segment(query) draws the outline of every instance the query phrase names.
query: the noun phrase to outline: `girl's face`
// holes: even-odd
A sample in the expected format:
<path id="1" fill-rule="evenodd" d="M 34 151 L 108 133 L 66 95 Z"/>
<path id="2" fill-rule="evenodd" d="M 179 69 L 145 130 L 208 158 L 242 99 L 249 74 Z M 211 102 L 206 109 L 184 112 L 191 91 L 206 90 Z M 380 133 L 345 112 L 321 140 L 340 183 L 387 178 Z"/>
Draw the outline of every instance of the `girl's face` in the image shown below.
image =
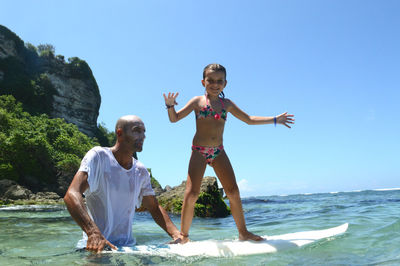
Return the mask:
<path id="1" fill-rule="evenodd" d="M 225 87 L 227 83 L 224 72 L 218 71 L 211 71 L 207 70 L 206 73 L 204 80 L 202 80 L 202 85 L 206 88 L 207 94 L 214 96 L 217 96 L 221 93 Z"/>

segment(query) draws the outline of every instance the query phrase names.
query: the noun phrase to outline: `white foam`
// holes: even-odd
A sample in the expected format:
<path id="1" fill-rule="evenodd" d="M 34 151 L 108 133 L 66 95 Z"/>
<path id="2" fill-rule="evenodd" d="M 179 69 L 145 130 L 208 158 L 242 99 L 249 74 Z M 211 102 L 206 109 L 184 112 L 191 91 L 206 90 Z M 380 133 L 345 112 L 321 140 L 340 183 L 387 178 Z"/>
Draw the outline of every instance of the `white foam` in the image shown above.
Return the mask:
<path id="1" fill-rule="evenodd" d="M 12 206 L 0 206 L 0 211 L 4 210 L 9 211 L 28 210 L 51 210 L 55 209 L 55 210 L 65 208 L 61 205 L 14 205 Z"/>
<path id="2" fill-rule="evenodd" d="M 400 190 L 400 188 L 384 188 L 380 189 L 373 189 L 373 191 L 393 191 Z"/>

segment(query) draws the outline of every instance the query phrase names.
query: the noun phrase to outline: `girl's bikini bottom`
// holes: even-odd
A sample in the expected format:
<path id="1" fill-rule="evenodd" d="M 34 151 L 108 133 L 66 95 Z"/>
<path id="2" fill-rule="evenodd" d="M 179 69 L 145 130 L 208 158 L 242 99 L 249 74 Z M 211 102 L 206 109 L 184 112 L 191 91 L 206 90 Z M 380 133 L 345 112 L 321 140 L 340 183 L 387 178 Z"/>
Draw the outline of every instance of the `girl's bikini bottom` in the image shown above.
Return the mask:
<path id="1" fill-rule="evenodd" d="M 209 165 L 211 165 L 213 161 L 221 152 L 224 148 L 222 144 L 219 146 L 214 147 L 200 146 L 193 145 L 191 150 L 195 151 L 195 150 L 199 152 L 203 155 Z"/>

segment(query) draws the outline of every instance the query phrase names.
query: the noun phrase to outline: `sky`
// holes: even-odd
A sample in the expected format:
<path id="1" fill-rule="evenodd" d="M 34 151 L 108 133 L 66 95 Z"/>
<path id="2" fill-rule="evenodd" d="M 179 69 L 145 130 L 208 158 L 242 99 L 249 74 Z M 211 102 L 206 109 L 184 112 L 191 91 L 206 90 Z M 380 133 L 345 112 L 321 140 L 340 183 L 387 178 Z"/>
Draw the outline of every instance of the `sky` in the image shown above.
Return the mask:
<path id="1" fill-rule="evenodd" d="M 207 64 L 216 62 L 226 66 L 228 84 L 224 91 L 226 96 L 249 115 L 274 116 L 287 111 L 295 115 L 296 123 L 290 130 L 283 126 L 264 125 L 250 126 L 228 114 L 223 143 L 234 169 L 242 197 L 345 191 L 400 187 L 400 127 L 399 123 L 400 77 L 400 1 L 394 0 L 321 0 L 204 1 L 154 1 L 44 0 L 38 1 L 0 0 L 0 24 L 15 32 L 23 41 L 35 44 L 53 44 L 57 53 L 67 58 L 77 56 L 88 63 L 99 86 L 102 101 L 98 121 L 112 131 L 116 121 L 121 115 L 132 114 L 140 116 L 146 125 L 146 138 L 143 151 L 137 155 L 163 186 L 176 186 L 186 179 L 192 141 L 195 131 L 195 119 L 193 113 L 177 123 L 169 122 L 162 93 L 179 92 L 177 110 L 193 97 L 205 93 L 201 83 L 203 69 Z M 215 176 L 213 169 L 207 166 L 205 176 Z"/>

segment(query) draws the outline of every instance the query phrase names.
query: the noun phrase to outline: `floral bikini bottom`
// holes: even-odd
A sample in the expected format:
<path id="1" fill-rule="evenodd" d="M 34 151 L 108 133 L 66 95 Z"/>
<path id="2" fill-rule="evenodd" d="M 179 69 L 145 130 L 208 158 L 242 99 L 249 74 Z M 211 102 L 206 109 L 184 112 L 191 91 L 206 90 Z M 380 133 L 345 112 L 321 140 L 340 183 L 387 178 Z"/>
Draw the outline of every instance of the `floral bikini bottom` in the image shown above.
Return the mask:
<path id="1" fill-rule="evenodd" d="M 219 146 L 215 147 L 197 146 L 193 145 L 192 148 L 193 152 L 195 150 L 200 152 L 200 154 L 202 154 L 206 160 L 207 164 L 211 165 L 213 161 L 221 152 L 224 148 L 222 144 Z"/>

